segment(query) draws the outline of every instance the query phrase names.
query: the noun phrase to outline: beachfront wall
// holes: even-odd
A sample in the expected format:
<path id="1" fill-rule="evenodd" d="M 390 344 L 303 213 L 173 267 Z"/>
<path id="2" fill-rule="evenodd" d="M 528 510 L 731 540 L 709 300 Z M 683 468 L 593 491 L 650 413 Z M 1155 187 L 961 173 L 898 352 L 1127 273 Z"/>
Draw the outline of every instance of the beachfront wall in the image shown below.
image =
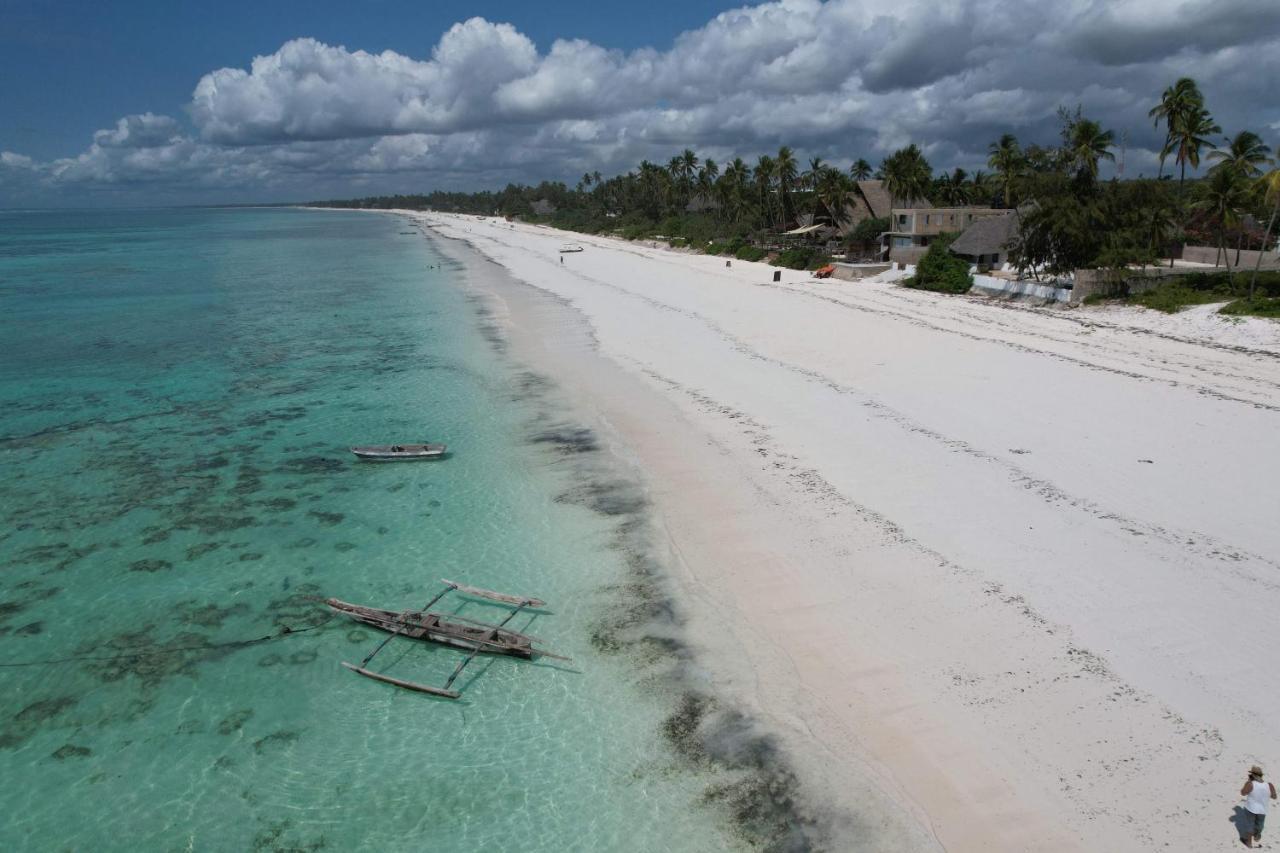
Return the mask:
<path id="1" fill-rule="evenodd" d="M 1256 265 L 1261 254 L 1263 268 L 1280 266 L 1280 253 L 1273 251 L 1263 253 L 1253 250 L 1243 250 L 1239 252 L 1239 262 L 1235 249 L 1229 247 L 1225 250 L 1227 256 L 1225 261 L 1216 247 L 1206 246 L 1192 246 L 1188 245 L 1183 248 L 1181 259 L 1184 261 L 1214 265 L 1225 265 L 1228 260 L 1232 267 L 1243 267 L 1252 268 Z"/>
<path id="2" fill-rule="evenodd" d="M 850 281 L 860 280 L 891 270 L 891 264 L 852 264 L 835 262 L 831 278 Z"/>
<path id="3" fill-rule="evenodd" d="M 1075 269 L 1070 304 L 1077 305 L 1090 295 L 1116 296 L 1140 294 L 1157 286 L 1169 278 L 1203 272 L 1192 268 L 1149 267 L 1144 269 L 1113 270 L 1109 269 Z"/>

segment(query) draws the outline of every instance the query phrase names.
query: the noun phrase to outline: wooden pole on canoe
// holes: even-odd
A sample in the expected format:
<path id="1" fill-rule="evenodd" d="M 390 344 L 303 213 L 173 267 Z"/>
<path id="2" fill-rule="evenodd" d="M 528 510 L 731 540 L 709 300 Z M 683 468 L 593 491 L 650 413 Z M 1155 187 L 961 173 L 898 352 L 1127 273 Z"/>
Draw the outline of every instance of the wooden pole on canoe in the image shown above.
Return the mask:
<path id="1" fill-rule="evenodd" d="M 533 600 L 525 599 L 497 626 L 492 629 L 482 638 L 480 642 L 487 642 L 497 635 L 498 631 L 509 622 L 523 609 L 531 604 Z M 478 644 L 473 650 L 456 668 L 444 685 L 444 690 L 448 690 L 461 672 L 474 658 L 481 651 L 482 646 Z"/>
<path id="2" fill-rule="evenodd" d="M 361 661 L 360 668 L 365 668 L 373 657 L 378 653 L 393 639 L 410 627 L 407 617 L 404 624 L 396 631 L 388 636 L 372 651 Z M 442 597 L 455 588 L 448 586 L 421 608 L 419 612 L 424 612 L 431 606 L 442 598 Z"/>

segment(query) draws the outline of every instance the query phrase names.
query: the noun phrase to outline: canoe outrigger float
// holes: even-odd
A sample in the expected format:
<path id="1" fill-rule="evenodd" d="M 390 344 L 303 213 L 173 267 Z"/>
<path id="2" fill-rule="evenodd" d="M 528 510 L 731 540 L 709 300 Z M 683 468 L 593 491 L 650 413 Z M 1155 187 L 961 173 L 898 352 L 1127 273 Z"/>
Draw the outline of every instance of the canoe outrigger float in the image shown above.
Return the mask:
<path id="1" fill-rule="evenodd" d="M 422 459 L 437 458 L 443 456 L 446 450 L 446 444 L 395 444 L 387 445 L 354 446 L 350 448 L 351 452 L 361 460 L 370 461 L 406 461 Z"/>
<path id="2" fill-rule="evenodd" d="M 366 625 L 391 633 L 357 665 L 343 661 L 343 666 L 369 678 L 420 692 L 453 699 L 461 695 L 451 688 L 458 675 L 480 652 L 531 659 L 536 656 L 568 661 L 569 658 L 534 647 L 535 637 L 505 628 L 506 624 L 525 608 L 545 606 L 541 599 L 510 595 L 477 588 L 442 579 L 445 588 L 418 611 L 396 611 L 366 607 L 331 598 L 325 601 L 331 609 Z M 366 665 L 397 635 L 439 643 L 469 652 L 441 688 L 408 681 L 368 670 Z M 454 615 L 444 615 L 428 612 L 429 608 L 452 591 L 515 606 L 501 623 L 493 625 Z"/>

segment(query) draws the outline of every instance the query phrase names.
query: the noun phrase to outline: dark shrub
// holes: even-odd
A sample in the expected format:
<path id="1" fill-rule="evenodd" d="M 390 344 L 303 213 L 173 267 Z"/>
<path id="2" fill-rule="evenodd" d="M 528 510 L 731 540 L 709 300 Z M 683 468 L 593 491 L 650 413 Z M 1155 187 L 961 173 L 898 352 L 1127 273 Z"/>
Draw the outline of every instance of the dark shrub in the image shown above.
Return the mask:
<path id="1" fill-rule="evenodd" d="M 949 252 L 949 247 L 957 235 L 948 234 L 935 237 L 928 250 L 918 263 L 916 275 L 903 281 L 904 286 L 937 292 L 950 293 L 966 293 L 973 286 L 973 279 L 969 271 L 969 263 Z"/>

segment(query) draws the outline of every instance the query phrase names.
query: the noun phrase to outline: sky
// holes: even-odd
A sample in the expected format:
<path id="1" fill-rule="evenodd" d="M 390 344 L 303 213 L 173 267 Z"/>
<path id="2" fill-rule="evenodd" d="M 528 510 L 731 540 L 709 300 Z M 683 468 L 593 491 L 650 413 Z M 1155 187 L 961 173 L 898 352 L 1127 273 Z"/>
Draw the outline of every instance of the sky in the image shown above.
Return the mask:
<path id="1" fill-rule="evenodd" d="M 701 0 L 626 2 L 456 2 L 452 0 L 281 0 L 246 2 L 0 0 L 0 206 L 83 206 L 294 201 L 443 189 L 475 190 L 553 178 L 573 183 L 586 171 L 621 174 L 647 158 L 663 164 L 686 146 L 720 161 L 772 152 L 782 145 L 843 167 L 861 156 L 874 164 L 897 148 L 915 141 L 937 169 L 984 168 L 987 145 L 1005 131 L 1041 145 L 1057 141 L 1057 108 L 1077 106 L 1122 138 L 1125 175 L 1155 174 L 1162 134 L 1146 115 L 1164 89 L 1182 75 L 1196 78 L 1226 135 L 1248 128 L 1280 148 L 1280 0 L 787 0 L 749 5 Z"/>

